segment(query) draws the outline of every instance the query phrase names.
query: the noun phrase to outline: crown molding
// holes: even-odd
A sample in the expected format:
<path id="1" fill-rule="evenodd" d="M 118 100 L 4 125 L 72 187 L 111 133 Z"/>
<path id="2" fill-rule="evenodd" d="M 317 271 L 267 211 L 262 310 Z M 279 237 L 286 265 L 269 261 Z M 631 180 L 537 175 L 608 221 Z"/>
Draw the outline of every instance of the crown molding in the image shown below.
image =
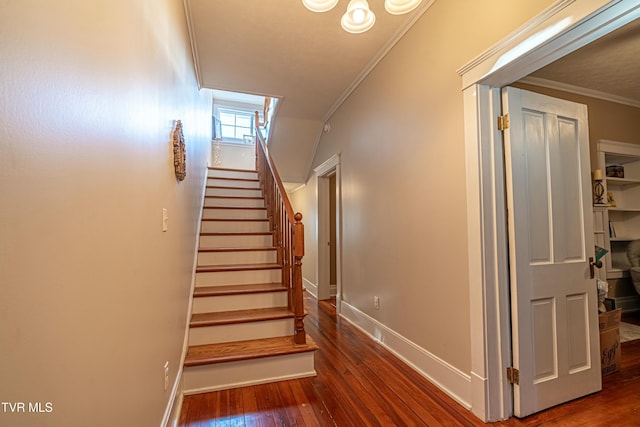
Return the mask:
<path id="1" fill-rule="evenodd" d="M 521 79 L 518 82 L 535 86 L 542 87 L 594 98 L 638 108 L 640 108 L 640 101 L 615 95 L 608 93 L 573 85 L 558 82 L 546 79 L 529 76 Z"/>
<path id="2" fill-rule="evenodd" d="M 506 38 L 466 64 L 458 70 L 462 78 L 462 90 L 478 83 L 496 87 L 502 87 L 531 73 L 597 39 L 624 24 L 640 17 L 640 6 L 636 0 L 559 0 L 537 17 L 530 21 Z M 600 11 L 594 18 L 592 14 L 595 9 Z M 524 55 L 528 56 L 527 61 L 520 61 Z"/>
<path id="3" fill-rule="evenodd" d="M 478 66 L 493 56 L 509 47 L 525 36 L 531 35 L 533 29 L 546 22 L 552 17 L 573 3 L 576 0 L 558 0 L 541 13 L 529 21 L 509 35 L 458 69 L 457 73 L 462 76 Z"/>
<path id="4" fill-rule="evenodd" d="M 417 9 L 417 13 L 406 24 L 399 28 L 376 55 L 356 77 L 352 83 L 347 88 L 328 111 L 322 120 L 323 124 L 330 119 L 330 118 L 352 93 L 370 73 L 376 66 L 409 30 L 435 2 L 435 0 L 428 0 Z"/>
<path id="5" fill-rule="evenodd" d="M 300 183 L 294 182 L 296 183 L 291 183 L 285 182 L 283 184 L 287 193 L 292 194 L 301 189 L 305 187 L 306 187 L 306 183 Z"/>
<path id="6" fill-rule="evenodd" d="M 194 69 L 198 86 L 198 89 L 203 89 L 203 84 L 200 69 L 200 63 L 199 59 L 196 39 L 194 30 L 193 26 L 193 22 L 190 5 L 190 0 L 183 0 L 185 15 L 190 42 L 193 60 Z"/>
<path id="7" fill-rule="evenodd" d="M 337 110 L 370 73 L 376 66 L 389 52 L 409 30 L 426 12 L 435 2 L 435 0 L 430 0 L 418 7 L 417 12 L 406 24 L 398 29 L 377 54 L 365 67 L 357 76 L 326 113 L 322 120 L 322 127 L 330 119 Z M 321 129 L 316 138 L 311 157 L 310 157 L 307 169 L 307 180 L 312 174 L 312 167 L 322 135 L 323 130 Z"/>

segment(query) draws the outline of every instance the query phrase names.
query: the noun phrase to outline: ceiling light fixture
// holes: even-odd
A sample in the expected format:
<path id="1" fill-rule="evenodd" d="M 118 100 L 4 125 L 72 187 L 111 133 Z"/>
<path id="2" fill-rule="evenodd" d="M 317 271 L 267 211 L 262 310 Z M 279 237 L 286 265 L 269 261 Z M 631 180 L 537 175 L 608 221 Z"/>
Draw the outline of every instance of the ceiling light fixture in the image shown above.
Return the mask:
<path id="1" fill-rule="evenodd" d="M 326 12 L 330 10 L 335 7 L 339 0 L 301 0 L 306 8 L 314 12 Z"/>
<path id="2" fill-rule="evenodd" d="M 420 4 L 422 0 L 385 0 L 385 10 L 389 13 L 393 15 L 399 15 L 404 14 L 410 12 L 416 8 Z"/>
<path id="3" fill-rule="evenodd" d="M 372 28 L 376 20 L 375 15 L 370 9 L 367 0 L 350 0 L 346 11 L 341 20 L 342 27 L 345 31 L 356 34 L 365 32 Z M 385 0 L 385 9 L 389 14 L 398 15 L 409 13 L 418 7 L 422 0 Z M 327 12 L 337 5 L 338 0 L 302 0 L 305 7 L 310 10 L 316 12 Z"/>
<path id="4" fill-rule="evenodd" d="M 357 34 L 365 32 L 371 28 L 372 28 L 375 22 L 375 15 L 369 8 L 368 2 L 365 0 L 350 0 L 346 13 L 343 16 L 341 20 L 341 25 L 344 30 L 351 33 Z"/>

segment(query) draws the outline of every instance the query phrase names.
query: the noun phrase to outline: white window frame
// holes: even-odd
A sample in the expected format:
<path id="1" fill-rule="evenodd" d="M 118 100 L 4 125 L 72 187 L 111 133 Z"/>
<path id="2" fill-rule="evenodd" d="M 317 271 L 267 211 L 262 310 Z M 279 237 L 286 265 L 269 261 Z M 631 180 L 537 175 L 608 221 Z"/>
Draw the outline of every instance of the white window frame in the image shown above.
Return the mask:
<path id="1" fill-rule="evenodd" d="M 220 123 L 220 112 L 228 112 L 235 113 L 241 115 L 245 115 L 250 116 L 251 121 L 251 125 L 249 129 L 251 136 L 255 137 L 255 113 L 255 109 L 254 109 L 232 105 L 221 105 L 216 104 L 214 107 L 214 116 Z M 221 139 L 222 142 L 236 144 L 246 144 L 243 138 L 228 138 L 230 137 L 223 138 L 222 135 L 218 135 Z M 255 138 L 254 138 L 252 143 L 255 143 Z M 217 125 L 221 127 L 221 124 Z"/>

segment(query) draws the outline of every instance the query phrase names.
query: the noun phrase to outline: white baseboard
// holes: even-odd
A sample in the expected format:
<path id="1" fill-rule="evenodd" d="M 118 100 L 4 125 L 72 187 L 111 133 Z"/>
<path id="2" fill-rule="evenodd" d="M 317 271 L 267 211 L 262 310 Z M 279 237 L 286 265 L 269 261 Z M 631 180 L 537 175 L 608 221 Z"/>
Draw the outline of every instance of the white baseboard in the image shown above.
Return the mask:
<path id="1" fill-rule="evenodd" d="M 184 391 L 183 395 L 186 396 L 197 394 L 213 392 L 235 388 L 246 387 L 251 386 L 299 379 L 318 376 L 316 370 L 312 370 L 307 372 L 289 375 L 275 376 L 259 380 L 253 381 L 240 382 L 232 384 L 228 384 L 221 386 L 207 386 Z"/>
<path id="2" fill-rule="evenodd" d="M 419 373 L 467 409 L 471 409 L 472 386 L 471 381 L 471 376 L 463 372 L 402 336 L 396 332 L 346 302 L 342 300 L 340 316 L 354 325 L 390 351 Z"/>
<path id="3" fill-rule="evenodd" d="M 177 427 L 178 425 L 184 395 L 183 391 L 182 372 L 182 367 L 178 372 L 176 380 L 172 389 L 172 393 L 161 424 L 161 427 Z"/>
<path id="4" fill-rule="evenodd" d="M 189 320 L 192 314 L 193 298 L 192 296 L 195 288 L 196 274 L 199 243 L 199 239 L 196 238 L 194 244 L 192 274 L 190 286 L 189 301 L 185 317 L 185 332 L 183 340 L 183 347 L 178 370 L 170 398 L 166 407 L 162 422 L 160 427 L 176 427 L 179 419 L 184 395 L 184 386 L 183 377 L 184 363 L 188 349 L 189 325 Z M 202 183 L 199 216 L 197 224 L 196 236 L 200 236 L 200 230 L 202 222 L 203 209 L 206 191 L 206 185 L 208 178 L 208 173 L 205 173 L 204 179 Z"/>
<path id="5" fill-rule="evenodd" d="M 318 286 L 305 278 L 303 278 L 303 285 L 304 287 L 313 297 L 317 299 L 318 295 Z"/>
<path id="6" fill-rule="evenodd" d="M 314 352 L 306 352 L 271 356 L 262 358 L 187 367 L 184 371 L 184 394 L 187 395 L 247 386 L 288 380 L 313 376 L 317 375 L 314 365 Z"/>
<path id="7" fill-rule="evenodd" d="M 488 382 L 486 378 L 472 371 L 470 376 L 471 378 L 471 402 L 485 402 L 484 396 L 486 396 L 488 392 Z M 478 407 L 473 407 L 473 414 L 477 416 L 481 420 L 487 421 L 487 410 L 486 405 L 475 405 Z"/>

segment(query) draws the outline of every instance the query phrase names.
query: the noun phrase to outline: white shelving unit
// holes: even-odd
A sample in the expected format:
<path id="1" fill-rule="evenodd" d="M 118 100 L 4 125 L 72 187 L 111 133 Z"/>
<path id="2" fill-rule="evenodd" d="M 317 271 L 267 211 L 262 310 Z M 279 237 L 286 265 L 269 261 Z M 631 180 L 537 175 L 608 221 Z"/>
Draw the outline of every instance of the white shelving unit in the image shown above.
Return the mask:
<path id="1" fill-rule="evenodd" d="M 611 279 L 620 279 L 629 277 L 629 263 L 626 253 L 628 243 L 633 240 L 640 239 L 640 145 L 601 139 L 598 143 L 598 165 L 605 177 L 603 183 L 605 191 L 605 196 L 611 195 L 615 204 L 610 202 L 605 205 L 594 205 L 594 229 L 596 244 L 606 249 L 610 252 L 605 258 L 605 267 L 599 273 L 599 277 L 604 280 Z M 624 177 L 614 177 L 606 176 L 607 166 L 620 165 L 624 170 Z"/>

